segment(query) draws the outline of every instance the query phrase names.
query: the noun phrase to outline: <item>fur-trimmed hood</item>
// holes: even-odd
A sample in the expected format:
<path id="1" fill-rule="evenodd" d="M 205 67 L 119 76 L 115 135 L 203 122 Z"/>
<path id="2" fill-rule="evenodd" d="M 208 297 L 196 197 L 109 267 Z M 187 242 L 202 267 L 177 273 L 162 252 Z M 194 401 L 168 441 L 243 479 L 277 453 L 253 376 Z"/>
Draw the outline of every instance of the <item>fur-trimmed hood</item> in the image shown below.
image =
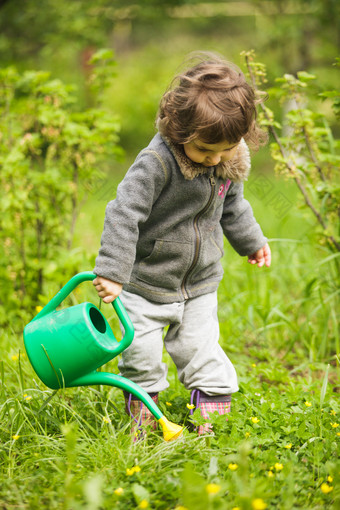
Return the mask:
<path id="1" fill-rule="evenodd" d="M 215 168 L 215 175 L 220 178 L 225 179 L 229 179 L 233 182 L 240 182 L 247 180 L 251 166 L 249 149 L 243 138 L 239 144 L 238 148 L 234 157 L 229 161 L 218 164 Z M 175 158 L 185 179 L 191 180 L 200 175 L 210 172 L 212 167 L 206 167 L 200 164 L 195 163 L 188 158 L 185 153 L 182 145 L 174 144 L 167 138 L 162 137 L 165 141 Z"/>

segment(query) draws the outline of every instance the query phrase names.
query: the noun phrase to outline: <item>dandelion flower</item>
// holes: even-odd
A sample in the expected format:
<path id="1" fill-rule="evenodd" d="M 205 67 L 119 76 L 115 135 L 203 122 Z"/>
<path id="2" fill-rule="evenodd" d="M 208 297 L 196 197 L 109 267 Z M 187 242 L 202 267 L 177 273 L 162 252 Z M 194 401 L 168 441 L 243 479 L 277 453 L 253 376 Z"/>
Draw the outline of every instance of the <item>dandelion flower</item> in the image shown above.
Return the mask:
<path id="1" fill-rule="evenodd" d="M 187 402 L 186 407 L 191 410 L 192 409 L 194 409 L 195 405 L 193 404 L 188 404 Z"/>
<path id="2" fill-rule="evenodd" d="M 172 403 L 168 402 L 166 402 L 167 407 L 168 406 L 172 406 Z"/>
<path id="3" fill-rule="evenodd" d="M 116 489 L 115 488 L 114 492 L 117 496 L 121 496 L 123 494 L 124 490 L 122 487 L 120 487 Z"/>
<path id="4" fill-rule="evenodd" d="M 331 422 L 331 427 L 333 428 L 337 428 L 339 425 L 339 423 L 337 423 L 333 422 L 332 424 Z"/>
<path id="5" fill-rule="evenodd" d="M 144 509 L 148 508 L 149 504 L 147 500 L 145 499 L 144 499 L 139 503 L 139 507 L 140 509 Z"/>
<path id="6" fill-rule="evenodd" d="M 251 503 L 253 510 L 265 510 L 267 507 L 267 505 L 262 498 L 257 498 L 251 501 L 253 502 Z"/>
<path id="7" fill-rule="evenodd" d="M 237 470 L 238 466 L 236 463 L 230 463 L 228 466 L 228 468 L 232 471 L 233 471 Z"/>
<path id="8" fill-rule="evenodd" d="M 305 401 L 305 406 L 310 407 L 313 405 L 308 401 Z"/>
<path id="9" fill-rule="evenodd" d="M 284 447 L 284 448 L 289 449 L 293 448 L 292 447 L 292 445 L 290 442 L 288 445 L 287 443 Z"/>
<path id="10" fill-rule="evenodd" d="M 276 471 L 281 471 L 283 469 L 283 465 L 280 463 L 275 463 L 275 464 L 274 466 Z"/>
<path id="11" fill-rule="evenodd" d="M 331 483 L 333 482 L 333 477 L 332 476 L 328 476 L 327 479 L 328 482 Z"/>
<path id="12" fill-rule="evenodd" d="M 259 423 L 260 419 L 259 421 L 259 418 L 255 417 L 251 417 L 251 419 L 252 423 L 256 424 Z"/>
<path id="13" fill-rule="evenodd" d="M 334 488 L 326 483 L 322 483 L 320 489 L 321 487 L 321 491 L 325 494 L 326 494 L 330 493 L 333 489 Z"/>
<path id="14" fill-rule="evenodd" d="M 205 489 L 207 493 L 212 495 L 216 494 L 221 490 L 221 486 L 217 484 L 213 483 L 211 483 L 206 485 Z"/>
<path id="15" fill-rule="evenodd" d="M 14 440 L 18 440 L 20 437 L 20 435 L 13 435 L 12 438 Z"/>

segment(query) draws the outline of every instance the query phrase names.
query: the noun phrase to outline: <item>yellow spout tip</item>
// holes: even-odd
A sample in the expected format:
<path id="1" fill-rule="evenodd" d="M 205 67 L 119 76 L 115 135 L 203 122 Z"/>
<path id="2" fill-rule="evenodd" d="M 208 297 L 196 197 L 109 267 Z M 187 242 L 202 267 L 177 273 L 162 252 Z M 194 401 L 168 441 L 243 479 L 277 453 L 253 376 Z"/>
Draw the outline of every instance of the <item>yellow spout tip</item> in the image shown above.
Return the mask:
<path id="1" fill-rule="evenodd" d="M 183 427 L 174 423 L 169 421 L 165 416 L 161 417 L 158 421 L 162 428 L 164 440 L 166 441 L 170 441 L 176 439 L 182 435 L 183 431 Z"/>

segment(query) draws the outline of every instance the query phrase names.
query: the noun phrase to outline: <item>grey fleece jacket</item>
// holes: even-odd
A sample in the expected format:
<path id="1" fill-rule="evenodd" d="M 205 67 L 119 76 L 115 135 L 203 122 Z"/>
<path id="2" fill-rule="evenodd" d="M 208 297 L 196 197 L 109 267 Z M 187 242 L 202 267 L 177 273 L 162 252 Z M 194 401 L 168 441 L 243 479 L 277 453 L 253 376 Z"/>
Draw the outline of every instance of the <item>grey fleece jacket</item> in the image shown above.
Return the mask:
<path id="1" fill-rule="evenodd" d="M 124 285 L 124 289 L 159 303 L 177 302 L 216 290 L 224 272 L 220 260 L 223 255 L 223 233 L 236 251 L 241 255 L 250 255 L 265 245 L 267 241 L 255 219 L 250 204 L 243 198 L 243 182 L 250 171 L 250 161 L 248 148 L 243 139 L 232 161 L 208 168 L 192 162 L 185 154 L 181 146 L 176 146 L 157 134 L 146 149 L 142 150 L 118 187 L 116 199 L 108 203 L 99 253 L 96 259 L 94 273 Z"/>

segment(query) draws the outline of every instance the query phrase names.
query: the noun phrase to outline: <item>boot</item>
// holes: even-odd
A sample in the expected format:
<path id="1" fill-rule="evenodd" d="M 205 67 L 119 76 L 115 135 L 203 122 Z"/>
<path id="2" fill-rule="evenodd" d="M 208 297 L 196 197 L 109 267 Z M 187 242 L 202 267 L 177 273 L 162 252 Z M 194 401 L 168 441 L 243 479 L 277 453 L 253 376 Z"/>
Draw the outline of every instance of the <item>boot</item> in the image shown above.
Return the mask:
<path id="1" fill-rule="evenodd" d="M 144 433 L 142 429 L 149 425 L 153 430 L 157 430 L 157 422 L 154 416 L 148 408 L 135 396 L 128 392 L 124 391 L 125 403 L 125 410 L 127 414 L 131 417 L 134 422 L 132 426 L 131 432 L 134 437 L 134 441 L 135 441 L 143 437 Z M 155 403 L 158 404 L 158 393 L 149 393 L 150 396 Z"/>
<path id="2" fill-rule="evenodd" d="M 194 389 L 191 394 L 191 404 L 195 405 L 196 409 L 200 409 L 202 417 L 209 420 L 209 413 L 217 411 L 220 415 L 224 415 L 230 413 L 231 403 L 231 395 L 222 395 L 208 396 L 203 392 L 197 389 Z M 213 432 L 211 423 L 206 423 L 198 427 L 198 435 L 200 435 Z M 190 414 L 193 414 L 193 408 L 190 412 Z M 226 420 L 228 419 L 226 416 Z"/>

